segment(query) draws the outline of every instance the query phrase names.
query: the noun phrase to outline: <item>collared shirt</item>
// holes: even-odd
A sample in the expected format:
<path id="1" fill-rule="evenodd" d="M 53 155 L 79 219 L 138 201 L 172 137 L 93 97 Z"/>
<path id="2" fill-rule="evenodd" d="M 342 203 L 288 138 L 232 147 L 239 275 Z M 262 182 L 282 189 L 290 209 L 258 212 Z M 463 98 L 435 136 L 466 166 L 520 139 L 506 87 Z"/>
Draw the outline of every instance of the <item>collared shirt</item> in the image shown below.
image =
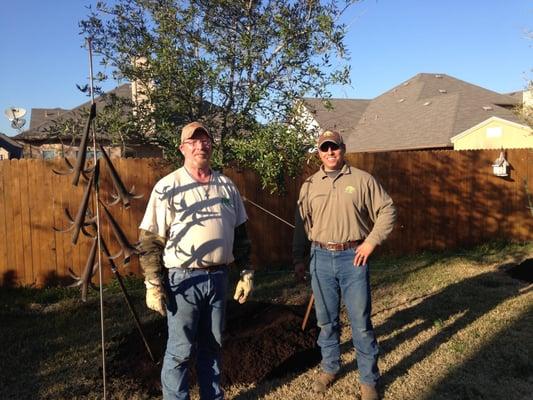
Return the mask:
<path id="1" fill-rule="evenodd" d="M 240 195 L 236 187 L 228 177 L 213 171 L 209 184 L 202 184 L 193 179 L 183 166 L 157 182 L 151 194 L 144 217 L 139 227 L 167 239 L 163 255 L 163 262 L 166 268 L 202 268 L 215 265 L 232 263 L 234 259 L 232 252 L 235 228 L 247 220 L 246 212 Z"/>
<path id="2" fill-rule="evenodd" d="M 345 163 L 336 178 L 329 177 L 322 167 L 304 182 L 301 188 L 296 211 L 296 226 L 293 245 L 293 255 L 295 262 L 303 261 L 306 241 L 331 242 L 343 243 L 348 241 L 365 240 L 375 245 L 381 244 L 393 229 L 396 214 L 392 200 L 379 183 L 368 173 L 353 167 Z"/>

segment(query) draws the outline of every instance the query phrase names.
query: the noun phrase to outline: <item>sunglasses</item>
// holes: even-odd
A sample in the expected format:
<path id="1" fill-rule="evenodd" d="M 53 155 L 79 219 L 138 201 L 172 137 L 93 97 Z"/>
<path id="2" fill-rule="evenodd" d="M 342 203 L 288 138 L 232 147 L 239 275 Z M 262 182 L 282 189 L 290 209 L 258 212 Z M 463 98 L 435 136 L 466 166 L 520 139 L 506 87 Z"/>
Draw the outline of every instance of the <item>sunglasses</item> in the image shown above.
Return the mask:
<path id="1" fill-rule="evenodd" d="M 330 142 L 324 142 L 319 148 L 320 151 L 323 152 L 327 152 L 329 148 L 331 151 L 335 151 L 339 149 L 341 147 L 338 144 Z"/>

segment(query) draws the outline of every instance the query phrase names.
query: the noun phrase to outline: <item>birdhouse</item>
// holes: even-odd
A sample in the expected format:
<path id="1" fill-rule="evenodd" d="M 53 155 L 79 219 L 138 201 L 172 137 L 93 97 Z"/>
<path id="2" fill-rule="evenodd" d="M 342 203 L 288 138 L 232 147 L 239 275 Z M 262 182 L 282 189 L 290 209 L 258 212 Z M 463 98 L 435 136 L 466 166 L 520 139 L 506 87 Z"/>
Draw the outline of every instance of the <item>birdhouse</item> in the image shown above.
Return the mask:
<path id="1" fill-rule="evenodd" d="M 499 156 L 494 162 L 492 165 L 494 175 L 500 177 L 505 177 L 509 176 L 509 169 L 510 165 L 509 163 L 505 158 L 504 152 L 502 151 L 501 151 Z"/>

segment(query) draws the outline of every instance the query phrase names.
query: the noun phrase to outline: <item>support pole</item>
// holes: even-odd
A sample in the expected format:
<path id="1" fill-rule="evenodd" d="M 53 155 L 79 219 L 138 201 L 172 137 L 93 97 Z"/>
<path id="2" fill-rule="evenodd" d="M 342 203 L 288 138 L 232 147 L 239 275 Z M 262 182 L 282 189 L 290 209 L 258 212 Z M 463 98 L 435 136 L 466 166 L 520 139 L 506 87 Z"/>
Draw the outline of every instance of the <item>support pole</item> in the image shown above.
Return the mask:
<path id="1" fill-rule="evenodd" d="M 99 186 L 98 177 L 95 178 L 95 200 L 96 232 L 98 251 L 99 280 L 100 314 L 101 340 L 102 367 L 103 387 L 103 399 L 107 400 L 106 369 L 105 338 L 103 292 L 103 273 L 101 251 L 101 245 L 99 205 Z M 91 104 L 95 105 L 94 88 L 92 42 L 92 38 L 88 37 L 87 42 L 89 53 L 89 80 L 91 99 Z M 93 157 L 94 166 L 96 167 L 97 161 L 96 144 L 96 136 L 95 121 L 93 118 L 92 125 Z M 99 169 L 95 168 L 95 172 Z"/>

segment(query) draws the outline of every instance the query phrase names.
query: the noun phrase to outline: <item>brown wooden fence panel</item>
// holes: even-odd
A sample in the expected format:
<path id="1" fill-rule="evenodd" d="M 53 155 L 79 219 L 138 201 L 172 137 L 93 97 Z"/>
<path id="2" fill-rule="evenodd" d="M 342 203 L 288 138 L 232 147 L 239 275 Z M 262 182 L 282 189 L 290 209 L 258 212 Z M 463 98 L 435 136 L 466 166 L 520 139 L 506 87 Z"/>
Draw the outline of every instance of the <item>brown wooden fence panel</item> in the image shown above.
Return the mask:
<path id="1" fill-rule="evenodd" d="M 0 162 L 0 274 L 3 282 L 12 282 L 8 275 L 10 268 L 8 261 L 8 254 L 7 250 L 8 242 L 8 234 L 6 230 L 8 223 L 6 220 L 6 203 L 8 194 L 6 190 L 7 182 L 9 182 L 6 172 L 6 170 L 10 164 L 6 162 Z"/>
<path id="2" fill-rule="evenodd" d="M 6 251 L 7 269 L 5 272 L 8 276 L 16 282 L 20 282 L 19 279 L 20 273 L 17 268 L 16 261 L 16 241 L 13 234 L 14 226 L 14 208 L 13 204 L 15 201 L 16 196 L 13 192 L 13 167 L 14 167 L 12 162 L 7 162 L 3 170 L 4 174 L 4 187 L 5 193 L 4 197 L 5 205 L 4 203 L 5 211 L 5 224 L 6 222 L 5 231 L 7 236 L 5 241 L 6 243 Z"/>
<path id="3" fill-rule="evenodd" d="M 398 220 L 395 229 L 380 251 L 395 254 L 411 253 L 425 249 L 441 249 L 467 246 L 495 239 L 518 240 L 531 240 L 533 236 L 533 214 L 529 208 L 533 195 L 528 196 L 526 189 L 533 190 L 533 151 L 527 149 L 507 150 L 507 158 L 513 168 L 509 178 L 500 178 L 493 175 L 491 165 L 500 153 L 496 150 L 478 151 L 424 151 L 381 153 L 349 154 L 346 159 L 354 166 L 367 171 L 376 177 L 394 199 L 398 212 Z M 85 184 L 73 187 L 70 182 L 72 177 L 54 175 L 51 170 L 64 168 L 61 160 L 46 162 L 38 160 L 5 160 L 0 162 L 0 283 L 45 285 L 69 282 L 68 268 L 80 275 L 85 265 L 91 243 L 90 239 L 81 235 L 77 246 L 71 244 L 71 232 L 65 233 L 54 232 L 52 227 L 65 228 L 70 225 L 63 212 L 66 207 L 74 218 L 78 210 Z M 144 195 L 127 209 L 120 205 L 109 206 L 109 210 L 132 242 L 137 241 L 138 227 L 154 184 L 172 170 L 159 159 L 114 159 L 115 166 L 128 189 L 135 185 L 135 193 Z M 293 229 L 249 203 L 245 203 L 249 219 L 248 229 L 253 245 L 253 263 L 261 267 L 290 262 Z M 273 194 L 261 189 L 260 178 L 252 172 L 231 169 L 224 171 L 237 185 L 242 195 L 292 224 L 300 186 L 305 178 L 317 170 L 307 167 L 299 178 L 287 179 L 285 194 Z M 110 194 L 113 190 L 107 171 L 102 167 L 101 200 L 107 204 L 112 201 Z M 120 249 L 104 217 L 102 231 L 104 239 L 114 254 Z M 125 269 L 118 258 L 117 263 L 122 273 L 140 273 L 139 265 L 135 258 Z M 104 275 L 106 282 L 113 275 L 104 261 Z"/>

